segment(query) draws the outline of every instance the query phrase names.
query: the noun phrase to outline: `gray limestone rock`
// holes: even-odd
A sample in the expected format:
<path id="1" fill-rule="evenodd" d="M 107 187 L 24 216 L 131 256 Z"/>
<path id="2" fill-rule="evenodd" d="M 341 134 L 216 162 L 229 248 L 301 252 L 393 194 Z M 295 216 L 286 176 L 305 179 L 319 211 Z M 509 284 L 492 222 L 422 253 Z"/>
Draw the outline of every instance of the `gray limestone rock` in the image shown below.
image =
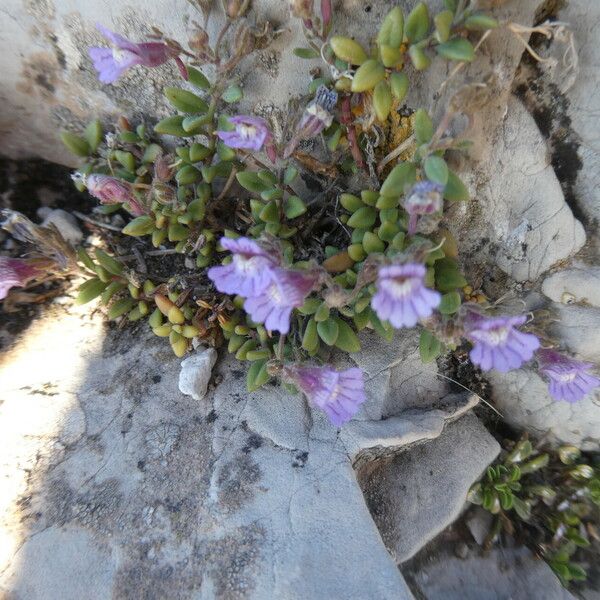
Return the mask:
<path id="1" fill-rule="evenodd" d="M 446 427 L 442 435 L 433 441 L 400 454 L 381 464 L 366 464 L 358 474 L 368 505 L 381 532 L 385 544 L 398 562 L 406 561 L 458 517 L 464 506 L 468 490 L 499 452 L 500 447 L 474 415 L 468 415 Z"/>
<path id="2" fill-rule="evenodd" d="M 542 285 L 542 291 L 548 298 L 554 302 L 565 304 L 580 303 L 598 308 L 600 308 L 600 267 L 580 263 L 574 264 L 572 268 L 565 269 L 552 274 L 545 279 Z"/>
<path id="3" fill-rule="evenodd" d="M 78 226 L 77 221 L 73 215 L 61 209 L 56 209 L 52 210 L 46 209 L 44 212 L 43 221 L 41 225 L 46 227 L 52 225 L 57 228 L 63 238 L 74 246 L 80 244 L 83 238 L 83 233 L 80 227 Z M 40 209 L 39 214 L 42 209 Z"/>
<path id="4" fill-rule="evenodd" d="M 570 351 L 582 359 L 600 363 L 600 308 L 591 308 L 579 306 L 567 306 L 559 304 L 555 304 L 557 319 L 550 328 L 550 332 L 564 343 Z"/>
<path id="5" fill-rule="evenodd" d="M 182 361 L 179 379 L 179 389 L 181 393 L 192 396 L 194 400 L 201 400 L 206 394 L 212 371 L 217 359 L 217 351 L 213 348 L 203 348 L 195 351 L 193 355 Z"/>

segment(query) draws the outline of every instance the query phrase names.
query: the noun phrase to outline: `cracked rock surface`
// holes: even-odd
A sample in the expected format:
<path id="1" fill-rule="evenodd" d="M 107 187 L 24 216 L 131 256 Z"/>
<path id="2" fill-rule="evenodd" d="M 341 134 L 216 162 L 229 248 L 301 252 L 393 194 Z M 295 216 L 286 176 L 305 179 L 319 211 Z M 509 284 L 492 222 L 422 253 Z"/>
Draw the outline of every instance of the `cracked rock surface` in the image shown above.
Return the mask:
<path id="1" fill-rule="evenodd" d="M 4 357 L 0 424 L 3 440 L 1 470 L 6 492 L 2 498 L 0 590 L 9 597 L 43 600 L 126 598 L 289 598 L 293 599 L 350 598 L 406 599 L 413 598 L 384 542 L 386 524 L 375 525 L 352 464 L 366 468 L 392 453 L 410 448 L 407 457 L 422 453 L 437 438 L 444 447 L 458 435 L 465 436 L 458 461 L 445 463 L 443 476 L 462 480 L 455 488 L 454 511 L 472 479 L 495 456 L 496 445 L 474 417 L 465 417 L 444 428 L 445 423 L 461 417 L 476 401 L 468 396 L 442 394 L 426 407 L 425 396 L 403 407 L 399 400 L 387 419 L 368 417 L 381 412 L 395 394 L 395 387 L 376 388 L 361 417 L 340 432 L 331 427 L 322 413 L 311 409 L 304 399 L 270 385 L 250 395 L 245 390 L 245 367 L 230 357 L 220 359 L 215 368 L 216 382 L 200 402 L 178 392 L 179 362 L 164 343 L 145 330 L 112 332 L 103 340 L 105 325 L 82 308 L 51 308 Z M 405 531 L 406 543 L 417 549 L 448 522 L 453 510 L 442 515 L 429 514 L 429 524 L 416 534 L 398 513 L 393 531 Z M 419 489 L 429 497 L 437 492 L 431 477 L 409 468 L 397 475 L 409 489 Z M 396 359 L 404 353 L 393 344 L 384 351 Z M 380 495 L 393 493 L 382 482 Z M 48 348 L 62 349 L 49 357 Z M 397 373 L 399 383 L 407 376 Z"/>

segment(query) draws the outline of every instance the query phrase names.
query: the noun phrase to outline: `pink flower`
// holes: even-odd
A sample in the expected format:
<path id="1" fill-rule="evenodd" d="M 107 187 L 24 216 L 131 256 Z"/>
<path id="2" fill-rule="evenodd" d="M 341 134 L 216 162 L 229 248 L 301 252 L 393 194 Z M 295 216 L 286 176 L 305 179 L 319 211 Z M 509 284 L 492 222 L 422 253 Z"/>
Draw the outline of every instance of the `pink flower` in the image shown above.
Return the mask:
<path id="1" fill-rule="evenodd" d="M 217 136 L 229 147 L 234 148 L 260 151 L 265 144 L 272 147 L 272 135 L 266 121 L 259 117 L 243 115 L 230 117 L 229 121 L 236 127 L 231 131 L 216 131 Z"/>
<path id="2" fill-rule="evenodd" d="M 103 36 L 113 44 L 114 48 L 93 47 L 89 48 L 89 54 L 99 75 L 99 80 L 103 83 L 114 83 L 126 70 L 135 65 L 142 65 L 148 67 L 155 67 L 163 64 L 171 59 L 175 60 L 183 78 L 187 80 L 188 76 L 187 71 L 176 50 L 164 43 L 156 42 L 134 43 L 109 30 L 100 24 L 95 25 Z"/>
<path id="3" fill-rule="evenodd" d="M 253 240 L 243 237 L 236 239 L 223 237 L 220 242 L 223 247 L 233 253 L 233 259 L 230 264 L 210 268 L 207 274 L 220 292 L 231 294 L 237 294 L 247 297 L 252 297 L 261 293 L 269 284 L 273 276 L 272 271 L 279 265 L 279 257 L 266 250 Z"/>
<path id="4" fill-rule="evenodd" d="M 591 363 L 578 361 L 550 349 L 539 349 L 536 354 L 540 372 L 549 379 L 549 392 L 555 400 L 564 400 L 571 403 L 579 401 L 594 389 L 600 386 L 600 379 L 587 372 L 595 366 Z"/>
<path id="5" fill-rule="evenodd" d="M 139 216 L 147 212 L 140 204 L 134 193 L 132 186 L 127 182 L 110 176 L 98 174 L 91 174 L 82 178 L 90 194 L 96 198 L 103 204 L 127 204 L 132 215 Z"/>
<path id="6" fill-rule="evenodd" d="M 244 309 L 255 323 L 264 323 L 267 330 L 279 332 L 286 335 L 289 331 L 290 319 L 292 310 L 301 306 L 316 282 L 318 276 L 308 271 L 297 271 L 278 268 L 270 270 L 271 278 L 267 286 L 258 294 L 247 298 L 244 304 Z"/>
<path id="7" fill-rule="evenodd" d="M 401 265 L 384 266 L 379 268 L 376 284 L 377 290 L 371 301 L 371 306 L 381 320 L 387 320 L 396 328 L 415 326 L 420 319 L 428 318 L 441 301 L 440 293 L 425 287 L 424 279 L 426 272 L 425 266 L 417 263 L 408 263 Z"/>
<path id="8" fill-rule="evenodd" d="M 23 287 L 32 279 L 45 273 L 45 270 L 40 270 L 34 262 L 2 256 L 0 256 L 0 300 L 6 297 L 10 288 L 15 287 Z"/>
<path id="9" fill-rule="evenodd" d="M 441 212 L 443 203 L 443 195 L 444 187 L 440 184 L 429 181 L 421 181 L 414 185 L 401 203 L 409 215 L 408 232 L 411 236 L 416 232 L 418 216 Z"/>
<path id="10" fill-rule="evenodd" d="M 351 419 L 356 413 L 361 405 L 366 399 L 363 375 L 362 371 L 356 367 L 342 371 L 337 371 L 328 365 L 321 367 L 287 366 L 283 368 L 283 376 L 295 384 L 307 397 L 311 402 L 326 413 L 331 423 L 339 427 Z"/>
<path id="11" fill-rule="evenodd" d="M 474 344 L 469 356 L 471 361 L 485 371 L 493 369 L 503 372 L 520 368 L 523 363 L 531 359 L 540 345 L 538 338 L 532 334 L 522 332 L 514 328 L 526 322 L 525 316 L 487 318 L 473 312 L 469 312 L 465 322 L 466 337 Z"/>

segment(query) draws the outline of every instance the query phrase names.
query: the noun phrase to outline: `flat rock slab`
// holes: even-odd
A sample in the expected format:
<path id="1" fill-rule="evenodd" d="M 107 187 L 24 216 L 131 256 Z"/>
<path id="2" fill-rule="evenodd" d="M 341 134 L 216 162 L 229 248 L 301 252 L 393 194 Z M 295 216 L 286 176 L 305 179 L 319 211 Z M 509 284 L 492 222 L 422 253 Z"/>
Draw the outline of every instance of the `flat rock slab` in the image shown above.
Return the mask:
<path id="1" fill-rule="evenodd" d="M 465 500 L 468 490 L 499 452 L 499 445 L 474 415 L 468 415 L 446 427 L 441 436 L 429 443 L 415 448 L 391 458 L 383 464 L 371 463 L 362 468 L 359 477 L 367 503 L 382 534 L 383 540 L 398 562 L 406 561 L 458 517 L 465 504 Z"/>
<path id="2" fill-rule="evenodd" d="M 413 598 L 383 541 L 359 487 L 353 463 L 367 464 L 387 454 L 439 437 L 448 421 L 458 418 L 475 404 L 470 396 L 435 397 L 436 409 L 423 403 L 379 421 L 368 416 L 381 411 L 381 398 L 372 397 L 358 419 L 338 432 L 320 411 L 312 410 L 301 396 L 291 396 L 272 384 L 251 395 L 245 391 L 245 365 L 227 356 L 218 362 L 207 396 L 199 401 L 178 392 L 179 360 L 172 355 L 170 347 L 141 326 L 136 330 L 114 330 L 107 336 L 100 316 L 91 317 L 84 308 L 52 308 L 47 318 L 34 323 L 14 349 L 3 356 L 0 424 L 3 443 L 0 458 L 0 474 L 4 483 L 0 524 L 0 594 L 29 600 L 152 599 L 358 599 L 399 600 Z M 478 455 L 472 474 L 496 454 L 482 440 L 478 423 L 469 418 L 467 441 L 446 449 L 460 452 L 452 468 L 464 470 L 466 447 Z M 415 470 L 402 474 L 409 489 L 418 489 L 428 475 Z"/>

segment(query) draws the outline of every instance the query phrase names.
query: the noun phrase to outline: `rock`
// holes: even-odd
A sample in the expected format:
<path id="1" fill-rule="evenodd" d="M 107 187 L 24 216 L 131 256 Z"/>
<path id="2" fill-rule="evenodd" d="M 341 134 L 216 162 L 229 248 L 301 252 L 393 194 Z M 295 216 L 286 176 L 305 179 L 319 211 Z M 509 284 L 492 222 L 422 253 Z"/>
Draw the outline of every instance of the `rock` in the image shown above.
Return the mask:
<path id="1" fill-rule="evenodd" d="M 478 556 L 472 553 L 465 558 L 458 558 L 443 550 L 429 557 L 426 563 L 410 576 L 410 580 L 414 585 L 413 590 L 428 600 L 525 600 L 542 597 L 546 600 L 574 600 L 574 596 L 564 589 L 548 565 L 540 559 L 536 559 L 527 548 L 494 548 L 489 554 Z"/>
<path id="2" fill-rule="evenodd" d="M 556 401 L 549 395 L 546 382 L 535 372 L 529 369 L 522 369 L 503 374 L 492 371 L 487 375 L 492 385 L 494 405 L 502 414 L 504 420 L 519 429 L 524 428 L 537 437 L 547 436 L 548 440 L 555 443 L 567 443 L 575 445 L 587 451 L 597 451 L 600 447 L 600 413 L 597 403 L 600 398 L 599 390 L 576 403 Z"/>
<path id="3" fill-rule="evenodd" d="M 417 446 L 390 459 L 381 464 L 373 463 L 366 465 L 358 475 L 367 503 L 380 530 L 384 542 L 398 563 L 409 559 L 427 543 L 457 518 L 465 505 L 468 490 L 499 452 L 499 445 L 474 415 L 468 415 L 446 427 L 441 436 L 425 445 Z"/>
<path id="4" fill-rule="evenodd" d="M 76 218 L 65 210 L 59 209 L 49 210 L 47 209 L 42 213 L 44 216 L 38 215 L 43 219 L 42 226 L 54 225 L 58 230 L 64 239 L 74 246 L 80 244 L 83 238 L 83 232 L 78 226 Z M 39 214 L 43 209 L 40 209 L 37 214 Z"/>
<path id="5" fill-rule="evenodd" d="M 577 264 L 572 268 L 559 271 L 551 275 L 545 279 L 542 285 L 542 291 L 548 298 L 555 302 L 564 304 L 581 303 L 600 308 L 600 267 Z"/>
<path id="6" fill-rule="evenodd" d="M 181 371 L 179 377 L 179 389 L 182 393 L 193 397 L 194 400 L 201 400 L 206 394 L 212 371 L 217 359 L 217 351 L 213 348 L 207 348 L 201 351 L 196 351 L 193 355 L 181 362 Z"/>
<path id="7" fill-rule="evenodd" d="M 568 350 L 584 360 L 600 363 L 600 308 L 591 308 L 576 306 L 566 306 L 559 304 L 552 305 L 557 314 L 557 321 L 550 326 L 550 333 L 565 344 Z"/>
<path id="8" fill-rule="evenodd" d="M 482 546 L 490 532 L 493 522 L 494 517 L 491 513 L 478 506 L 472 508 L 471 513 L 465 522 L 471 534 L 478 545 Z"/>

